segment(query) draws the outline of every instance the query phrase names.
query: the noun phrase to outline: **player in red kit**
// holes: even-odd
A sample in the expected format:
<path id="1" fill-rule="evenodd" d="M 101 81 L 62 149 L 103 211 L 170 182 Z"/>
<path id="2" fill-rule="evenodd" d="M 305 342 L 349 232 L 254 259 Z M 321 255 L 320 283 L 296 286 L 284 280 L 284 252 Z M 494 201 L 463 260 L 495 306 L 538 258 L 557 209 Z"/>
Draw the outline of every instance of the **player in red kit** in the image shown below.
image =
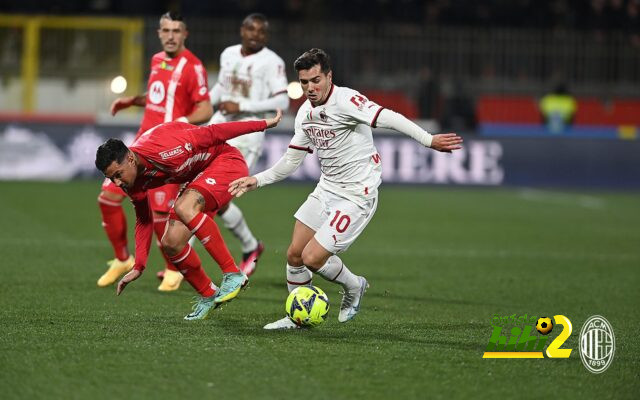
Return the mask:
<path id="1" fill-rule="evenodd" d="M 145 107 L 143 119 L 137 136 L 159 124 L 172 121 L 179 121 L 197 124 L 208 121 L 212 114 L 212 108 L 209 98 L 206 72 L 200 60 L 183 45 L 188 33 L 181 16 L 172 12 L 161 15 L 158 33 L 163 50 L 152 57 L 146 94 L 119 98 L 112 103 L 110 112 L 114 115 L 119 111 L 133 105 Z M 129 253 L 127 239 L 127 227 L 125 215 L 121 203 L 125 196 L 124 192 L 109 180 L 105 180 L 98 201 L 102 215 L 102 223 L 114 250 L 115 258 L 108 262 L 110 268 L 98 279 L 98 286 L 104 287 L 112 284 L 122 275 L 132 269 L 135 260 Z M 164 231 L 170 209 L 178 193 L 178 185 L 170 184 L 153 189 L 149 194 L 150 203 L 154 218 L 154 228 L 159 241 Z M 164 253 L 166 264 L 163 281 L 158 289 L 162 291 L 177 290 L 183 277 L 173 266 Z"/>
<path id="2" fill-rule="evenodd" d="M 153 189 L 171 183 L 183 184 L 185 188 L 176 201 L 170 215 L 166 230 L 161 239 L 162 250 L 201 296 L 191 312 L 184 318 L 188 320 L 204 319 L 216 306 L 233 299 L 249 280 L 236 265 L 211 215 L 227 205 L 232 197 L 228 191 L 229 183 L 247 174 L 248 170 L 245 160 L 237 149 L 225 143 L 229 139 L 248 133 L 262 131 L 277 125 L 283 114 L 278 110 L 276 117 L 268 120 L 232 122 L 199 127 L 181 122 L 171 122 L 160 125 L 144 133 L 128 149 L 121 140 L 110 139 L 98 148 L 96 155 L 96 167 L 118 187 L 124 190 L 131 199 L 136 213 L 136 227 L 135 232 L 136 248 L 134 268 L 119 281 L 117 289 L 118 296 L 128 283 L 140 277 L 145 267 L 153 230 L 153 222 L 148 195 Z M 223 276 L 220 288 L 216 287 L 203 269 L 199 258 L 188 242 L 192 235 L 196 236 L 221 268 Z"/>

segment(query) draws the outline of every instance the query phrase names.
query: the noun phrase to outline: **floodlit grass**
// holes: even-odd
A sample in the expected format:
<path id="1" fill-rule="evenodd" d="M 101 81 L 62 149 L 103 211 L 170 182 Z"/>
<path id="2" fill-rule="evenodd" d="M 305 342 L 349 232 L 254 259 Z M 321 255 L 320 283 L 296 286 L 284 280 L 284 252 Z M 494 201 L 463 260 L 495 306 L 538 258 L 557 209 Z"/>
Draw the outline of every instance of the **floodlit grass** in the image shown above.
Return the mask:
<path id="1" fill-rule="evenodd" d="M 177 293 L 158 293 L 155 274 L 162 262 L 155 248 L 144 277 L 128 286 L 123 296 L 115 297 L 115 288 L 99 289 L 95 283 L 112 254 L 102 230 L 95 199 L 100 185 L 93 181 L 66 183 L 0 183 L 0 398 L 7 399 L 217 398 L 221 399 L 284 398 L 326 399 L 501 398 L 635 398 L 640 389 L 640 341 L 638 337 L 640 293 L 640 195 L 635 193 L 387 187 L 382 187 L 377 214 L 362 236 L 342 258 L 355 273 L 366 275 L 371 284 L 360 314 L 349 324 L 338 324 L 339 287 L 316 277 L 314 283 L 326 291 L 332 303 L 329 320 L 318 329 L 267 333 L 261 326 L 283 316 L 286 287 L 284 280 L 285 254 L 293 224 L 293 214 L 312 187 L 279 184 L 245 196 L 238 202 L 257 236 L 265 241 L 266 250 L 248 289 L 240 298 L 202 322 L 185 322 L 194 291 L 185 283 Z M 569 359 L 487 360 L 481 358 L 492 331 L 491 317 L 516 313 L 541 316 L 567 315 L 574 331 L 563 347 L 573 349 Z M 611 321 L 617 339 L 614 363 L 603 375 L 593 375 L 584 368 L 579 358 L 578 335 L 586 319 L 597 313 Z M 208 255 L 199 248 L 208 273 L 219 283 L 220 273 Z M 239 245 L 226 231 L 228 245 L 239 258 Z M 558 327 L 550 335 L 552 339 L 562 330 Z"/>

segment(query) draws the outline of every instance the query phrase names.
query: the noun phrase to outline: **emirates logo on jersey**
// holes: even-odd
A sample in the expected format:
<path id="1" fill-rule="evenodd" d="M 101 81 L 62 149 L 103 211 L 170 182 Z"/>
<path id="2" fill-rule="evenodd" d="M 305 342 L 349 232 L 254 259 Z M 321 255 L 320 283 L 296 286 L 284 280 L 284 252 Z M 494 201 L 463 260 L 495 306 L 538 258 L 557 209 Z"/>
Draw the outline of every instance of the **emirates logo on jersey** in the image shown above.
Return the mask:
<path id="1" fill-rule="evenodd" d="M 159 104 L 164 100 L 165 96 L 165 89 L 164 85 L 162 81 L 153 81 L 149 88 L 148 97 L 152 104 Z"/>
<path id="2" fill-rule="evenodd" d="M 325 149 L 331 147 L 330 144 L 331 140 L 337 136 L 337 133 L 331 129 L 325 129 L 320 127 L 314 126 L 309 126 L 302 129 L 317 149 Z"/>

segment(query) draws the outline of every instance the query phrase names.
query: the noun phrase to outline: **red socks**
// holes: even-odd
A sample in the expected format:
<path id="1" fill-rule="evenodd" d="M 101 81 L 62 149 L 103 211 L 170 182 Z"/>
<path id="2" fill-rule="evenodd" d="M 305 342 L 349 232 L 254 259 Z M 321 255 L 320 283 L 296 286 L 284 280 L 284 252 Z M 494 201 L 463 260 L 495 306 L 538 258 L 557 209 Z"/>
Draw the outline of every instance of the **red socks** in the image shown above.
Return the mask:
<path id="1" fill-rule="evenodd" d="M 102 225 L 113 248 L 115 257 L 121 261 L 128 259 L 129 253 L 127 239 L 127 224 L 125 214 L 120 202 L 116 202 L 99 196 L 98 201 L 102 216 Z"/>
<path id="2" fill-rule="evenodd" d="M 177 268 L 173 264 L 168 256 L 162 251 L 161 240 L 164 234 L 166 225 L 169 217 L 158 218 L 154 215 L 153 225 L 154 229 L 157 239 L 156 243 L 166 263 L 166 268 L 171 269 L 169 270 L 177 271 Z"/>
<path id="3" fill-rule="evenodd" d="M 214 295 L 217 289 L 202 267 L 199 257 L 189 244 L 187 244 L 180 253 L 173 257 L 168 258 L 180 271 L 184 277 L 199 294 L 204 297 L 209 297 Z"/>
<path id="4" fill-rule="evenodd" d="M 214 220 L 204 213 L 200 212 L 187 224 L 188 229 L 199 239 L 207 251 L 219 265 L 223 273 L 229 273 L 240 272 L 224 241 L 221 235 L 218 227 Z"/>

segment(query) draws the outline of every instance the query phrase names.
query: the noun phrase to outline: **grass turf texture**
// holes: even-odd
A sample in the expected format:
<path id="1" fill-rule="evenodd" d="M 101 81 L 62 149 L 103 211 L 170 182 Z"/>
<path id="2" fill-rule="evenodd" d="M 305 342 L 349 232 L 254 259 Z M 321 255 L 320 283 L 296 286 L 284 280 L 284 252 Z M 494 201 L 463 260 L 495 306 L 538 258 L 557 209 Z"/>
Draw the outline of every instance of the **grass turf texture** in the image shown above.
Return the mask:
<path id="1" fill-rule="evenodd" d="M 638 324 L 640 261 L 640 197 L 637 193 L 563 192 L 525 191 L 514 189 L 470 189 L 382 187 L 377 215 L 356 243 L 342 258 L 353 271 L 365 275 L 371 284 L 360 314 L 350 324 L 337 323 L 338 287 L 317 277 L 313 282 L 327 292 L 333 307 L 325 324 L 311 331 L 265 332 L 261 326 L 284 315 L 284 262 L 293 223 L 292 215 L 312 187 L 279 185 L 254 192 L 238 201 L 257 236 L 265 241 L 266 249 L 250 287 L 236 301 L 212 314 L 210 321 L 184 322 L 193 292 L 186 282 L 178 292 L 163 294 L 156 291 L 160 256 L 154 247 L 147 272 L 118 298 L 113 287 L 100 290 L 95 283 L 112 254 L 101 229 L 96 201 L 98 182 L 64 183 L 0 183 L 0 327 L 0 398 L 31 398 L 294 398 L 324 399 L 441 398 L 538 398 L 554 394 L 562 398 L 634 398 L 640 389 Z M 489 360 L 481 358 L 491 333 L 491 316 L 517 313 L 541 316 L 565 315 L 573 322 L 573 333 L 563 347 L 573 349 L 570 359 Z M 579 357 L 578 338 L 583 322 L 594 313 L 603 315 L 612 323 L 616 338 L 615 361 L 603 375 L 593 375 L 584 368 Z M 200 247 L 201 257 L 214 281 L 220 282 L 220 272 Z M 239 256 L 238 243 L 224 231 L 234 255 Z M 561 331 L 557 326 L 549 336 L 553 339 Z"/>

